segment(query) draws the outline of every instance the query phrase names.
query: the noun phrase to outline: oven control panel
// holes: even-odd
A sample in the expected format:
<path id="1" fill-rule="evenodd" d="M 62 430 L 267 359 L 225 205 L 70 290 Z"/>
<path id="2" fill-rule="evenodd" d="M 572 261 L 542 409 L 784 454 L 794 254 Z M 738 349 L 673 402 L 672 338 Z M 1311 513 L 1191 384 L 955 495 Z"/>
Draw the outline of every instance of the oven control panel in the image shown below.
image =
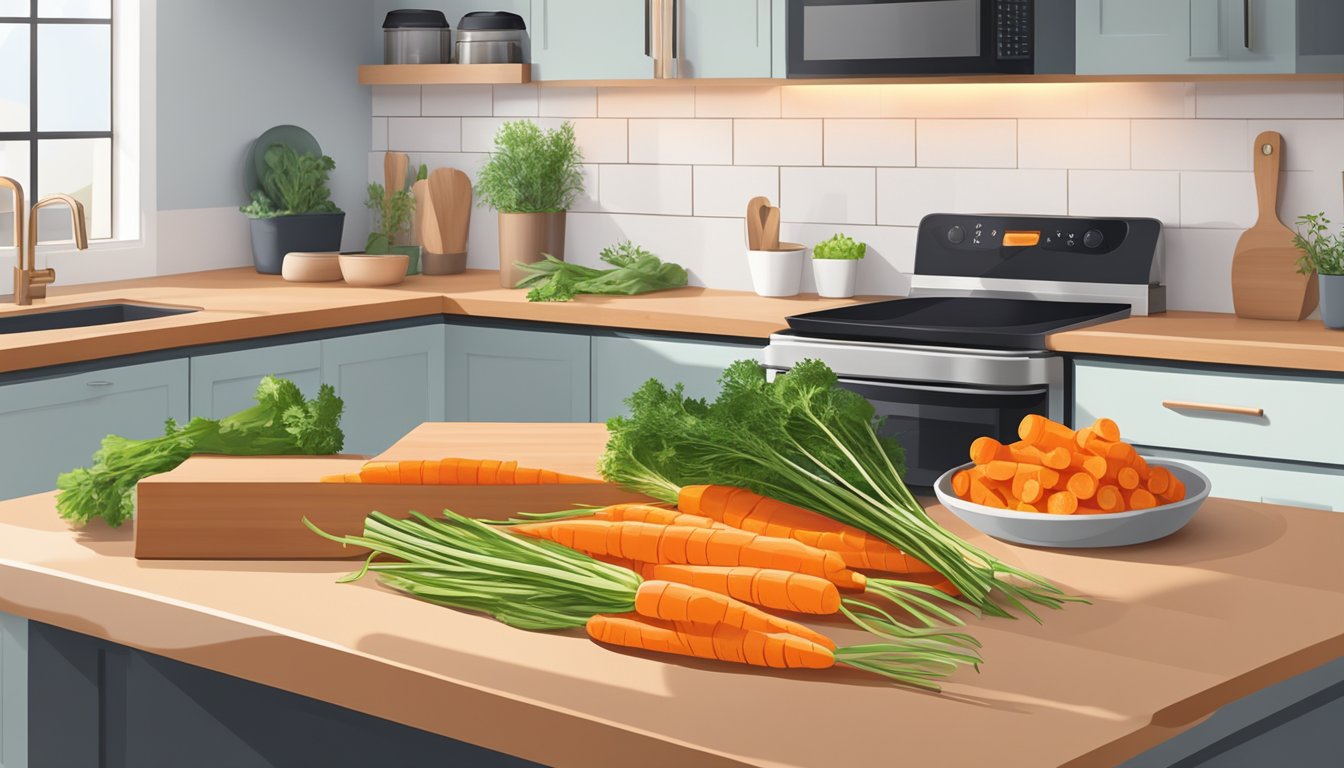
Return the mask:
<path id="1" fill-rule="evenodd" d="M 1034 225 L 1024 226 L 995 217 L 967 216 L 953 219 L 948 222 L 944 235 L 948 248 L 987 251 L 997 251 L 1001 249 L 1034 248 L 1055 251 L 1098 254 L 1112 252 L 1122 244 L 1129 228 L 1124 221 L 1112 219 L 1055 221 L 1042 226 Z"/>

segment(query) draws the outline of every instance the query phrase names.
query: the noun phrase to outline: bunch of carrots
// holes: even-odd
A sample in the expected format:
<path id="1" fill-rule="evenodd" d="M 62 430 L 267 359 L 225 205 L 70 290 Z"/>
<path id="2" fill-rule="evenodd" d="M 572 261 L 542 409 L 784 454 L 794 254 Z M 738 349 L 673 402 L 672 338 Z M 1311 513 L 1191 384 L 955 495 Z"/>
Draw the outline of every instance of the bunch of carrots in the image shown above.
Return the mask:
<path id="1" fill-rule="evenodd" d="M 1077 431 L 1038 415 L 1027 415 L 1020 424 L 1018 434 L 1021 441 L 1005 445 L 990 437 L 980 437 L 971 444 L 969 454 L 975 466 L 955 474 L 951 483 L 958 497 L 993 508 L 1061 515 L 1102 514 L 1147 509 L 1185 499 L 1186 488 L 1167 468 L 1148 465 L 1132 446 L 1122 441 L 1119 427 L 1111 419 L 1099 418 L 1090 426 Z"/>

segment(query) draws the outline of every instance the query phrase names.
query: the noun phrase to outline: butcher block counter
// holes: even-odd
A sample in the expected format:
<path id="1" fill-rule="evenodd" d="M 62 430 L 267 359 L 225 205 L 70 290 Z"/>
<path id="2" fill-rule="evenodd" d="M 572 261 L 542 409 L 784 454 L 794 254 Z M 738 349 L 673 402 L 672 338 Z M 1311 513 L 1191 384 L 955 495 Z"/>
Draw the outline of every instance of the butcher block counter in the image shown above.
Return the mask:
<path id="1" fill-rule="evenodd" d="M 423 603 L 365 580 L 347 585 L 335 581 L 354 567 L 350 561 L 135 561 L 130 527 L 71 530 L 55 514 L 53 493 L 0 502 L 0 610 L 549 765 L 564 766 L 1018 766 L 1110 766 L 1170 738 L 1237 698 L 1344 656 L 1344 570 L 1338 566 L 1344 515 L 1211 498 L 1186 528 L 1167 539 L 1136 547 L 1102 550 L 1045 550 L 1012 546 L 975 533 L 938 506 L 930 510 L 937 521 L 1010 563 L 1044 575 L 1091 602 L 1042 613 L 1042 620 L 971 619 L 968 629 L 983 642 L 984 665 L 955 673 L 940 695 L 910 690 L 856 670 L 772 671 L 604 648 L 578 633 L 529 633 L 480 616 Z M 514 429 L 519 461 L 542 439 L 530 425 L 498 425 L 501 436 Z M 604 426 L 565 426 L 595 447 L 574 461 L 595 461 Z M 819 623 L 842 647 L 867 638 L 839 622 Z M 435 426 L 448 452 L 458 428 Z"/>

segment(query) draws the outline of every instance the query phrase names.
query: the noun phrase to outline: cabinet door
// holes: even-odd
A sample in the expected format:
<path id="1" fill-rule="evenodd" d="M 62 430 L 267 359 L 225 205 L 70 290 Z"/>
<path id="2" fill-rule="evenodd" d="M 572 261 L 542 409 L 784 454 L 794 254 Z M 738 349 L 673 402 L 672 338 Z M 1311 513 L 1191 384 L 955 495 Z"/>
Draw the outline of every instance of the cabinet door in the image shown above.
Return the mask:
<path id="1" fill-rule="evenodd" d="M 1082 74 L 1235 74 L 1295 72 L 1296 36 L 1296 0 L 1257 0 L 1246 5 L 1242 0 L 1078 0 L 1076 24 L 1077 73 Z"/>
<path id="2" fill-rule="evenodd" d="M 0 768 L 25 768 L 28 764 L 27 734 L 28 724 L 28 621 L 21 617 L 0 613 Z"/>
<path id="3" fill-rule="evenodd" d="M 1278 505 L 1337 511 L 1344 511 L 1344 469 L 1236 457 L 1144 448 L 1139 451 L 1143 454 L 1166 458 L 1190 465 L 1210 478 L 1212 496 Z"/>
<path id="4" fill-rule="evenodd" d="M 249 407 L 255 403 L 254 396 L 260 379 L 270 374 L 294 381 L 306 396 L 313 397 L 322 381 L 320 342 L 313 341 L 201 356 L 191 358 L 191 416 L 219 419 Z"/>
<path id="5" fill-rule="evenodd" d="M 443 326 L 436 324 L 325 340 L 321 342 L 322 381 L 334 386 L 344 403 L 342 426 L 345 436 L 345 452 L 373 455 L 381 452 L 423 422 L 443 420 L 444 390 L 444 359 Z"/>
<path id="6" fill-rule="evenodd" d="M 557 332 L 490 328 L 448 325 L 447 330 L 448 387 L 447 417 L 449 421 L 504 422 L 589 422 L 590 351 L 588 335 Z"/>
<path id="7" fill-rule="evenodd" d="M 531 16 L 532 79 L 537 80 L 631 79 L 647 79 L 653 76 L 653 59 L 646 54 L 646 0 L 533 0 Z"/>
<path id="8" fill-rule="evenodd" d="M 650 378 L 656 378 L 669 387 L 676 383 L 684 384 L 687 397 L 714 398 L 718 391 L 718 379 L 724 368 L 734 361 L 746 358 L 760 360 L 762 347 L 752 345 L 657 338 L 623 334 L 612 337 L 597 337 L 592 340 L 593 371 L 592 416 L 594 421 L 605 421 L 611 417 L 628 413 L 624 400 Z"/>
<path id="9" fill-rule="evenodd" d="M 687 78 L 763 78 L 771 76 L 771 0 L 735 0 L 729 3 L 718 0 L 675 0 L 679 5 L 678 77 Z"/>
<path id="10" fill-rule="evenodd" d="M 122 367 L 0 386 L 0 497 L 9 498 L 55 489 L 57 475 L 79 466 L 89 466 L 103 438 L 110 434 L 139 439 L 161 435 L 168 417 L 184 422 L 188 417 L 188 360 L 182 359 Z"/>

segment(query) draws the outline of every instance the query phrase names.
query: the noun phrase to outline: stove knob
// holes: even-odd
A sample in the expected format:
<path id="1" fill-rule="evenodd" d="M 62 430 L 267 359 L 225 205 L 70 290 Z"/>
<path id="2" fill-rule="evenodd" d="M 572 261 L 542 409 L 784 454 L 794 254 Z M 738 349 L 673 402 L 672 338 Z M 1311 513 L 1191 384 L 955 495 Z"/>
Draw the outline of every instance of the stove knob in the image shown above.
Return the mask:
<path id="1" fill-rule="evenodd" d="M 953 244 L 961 244 L 965 238 L 965 231 L 959 226 L 954 225 L 947 231 L 947 240 Z"/>
<path id="2" fill-rule="evenodd" d="M 1095 229 L 1090 229 L 1084 234 L 1083 243 L 1087 248 L 1097 248 L 1104 242 L 1104 236 L 1100 231 Z"/>

